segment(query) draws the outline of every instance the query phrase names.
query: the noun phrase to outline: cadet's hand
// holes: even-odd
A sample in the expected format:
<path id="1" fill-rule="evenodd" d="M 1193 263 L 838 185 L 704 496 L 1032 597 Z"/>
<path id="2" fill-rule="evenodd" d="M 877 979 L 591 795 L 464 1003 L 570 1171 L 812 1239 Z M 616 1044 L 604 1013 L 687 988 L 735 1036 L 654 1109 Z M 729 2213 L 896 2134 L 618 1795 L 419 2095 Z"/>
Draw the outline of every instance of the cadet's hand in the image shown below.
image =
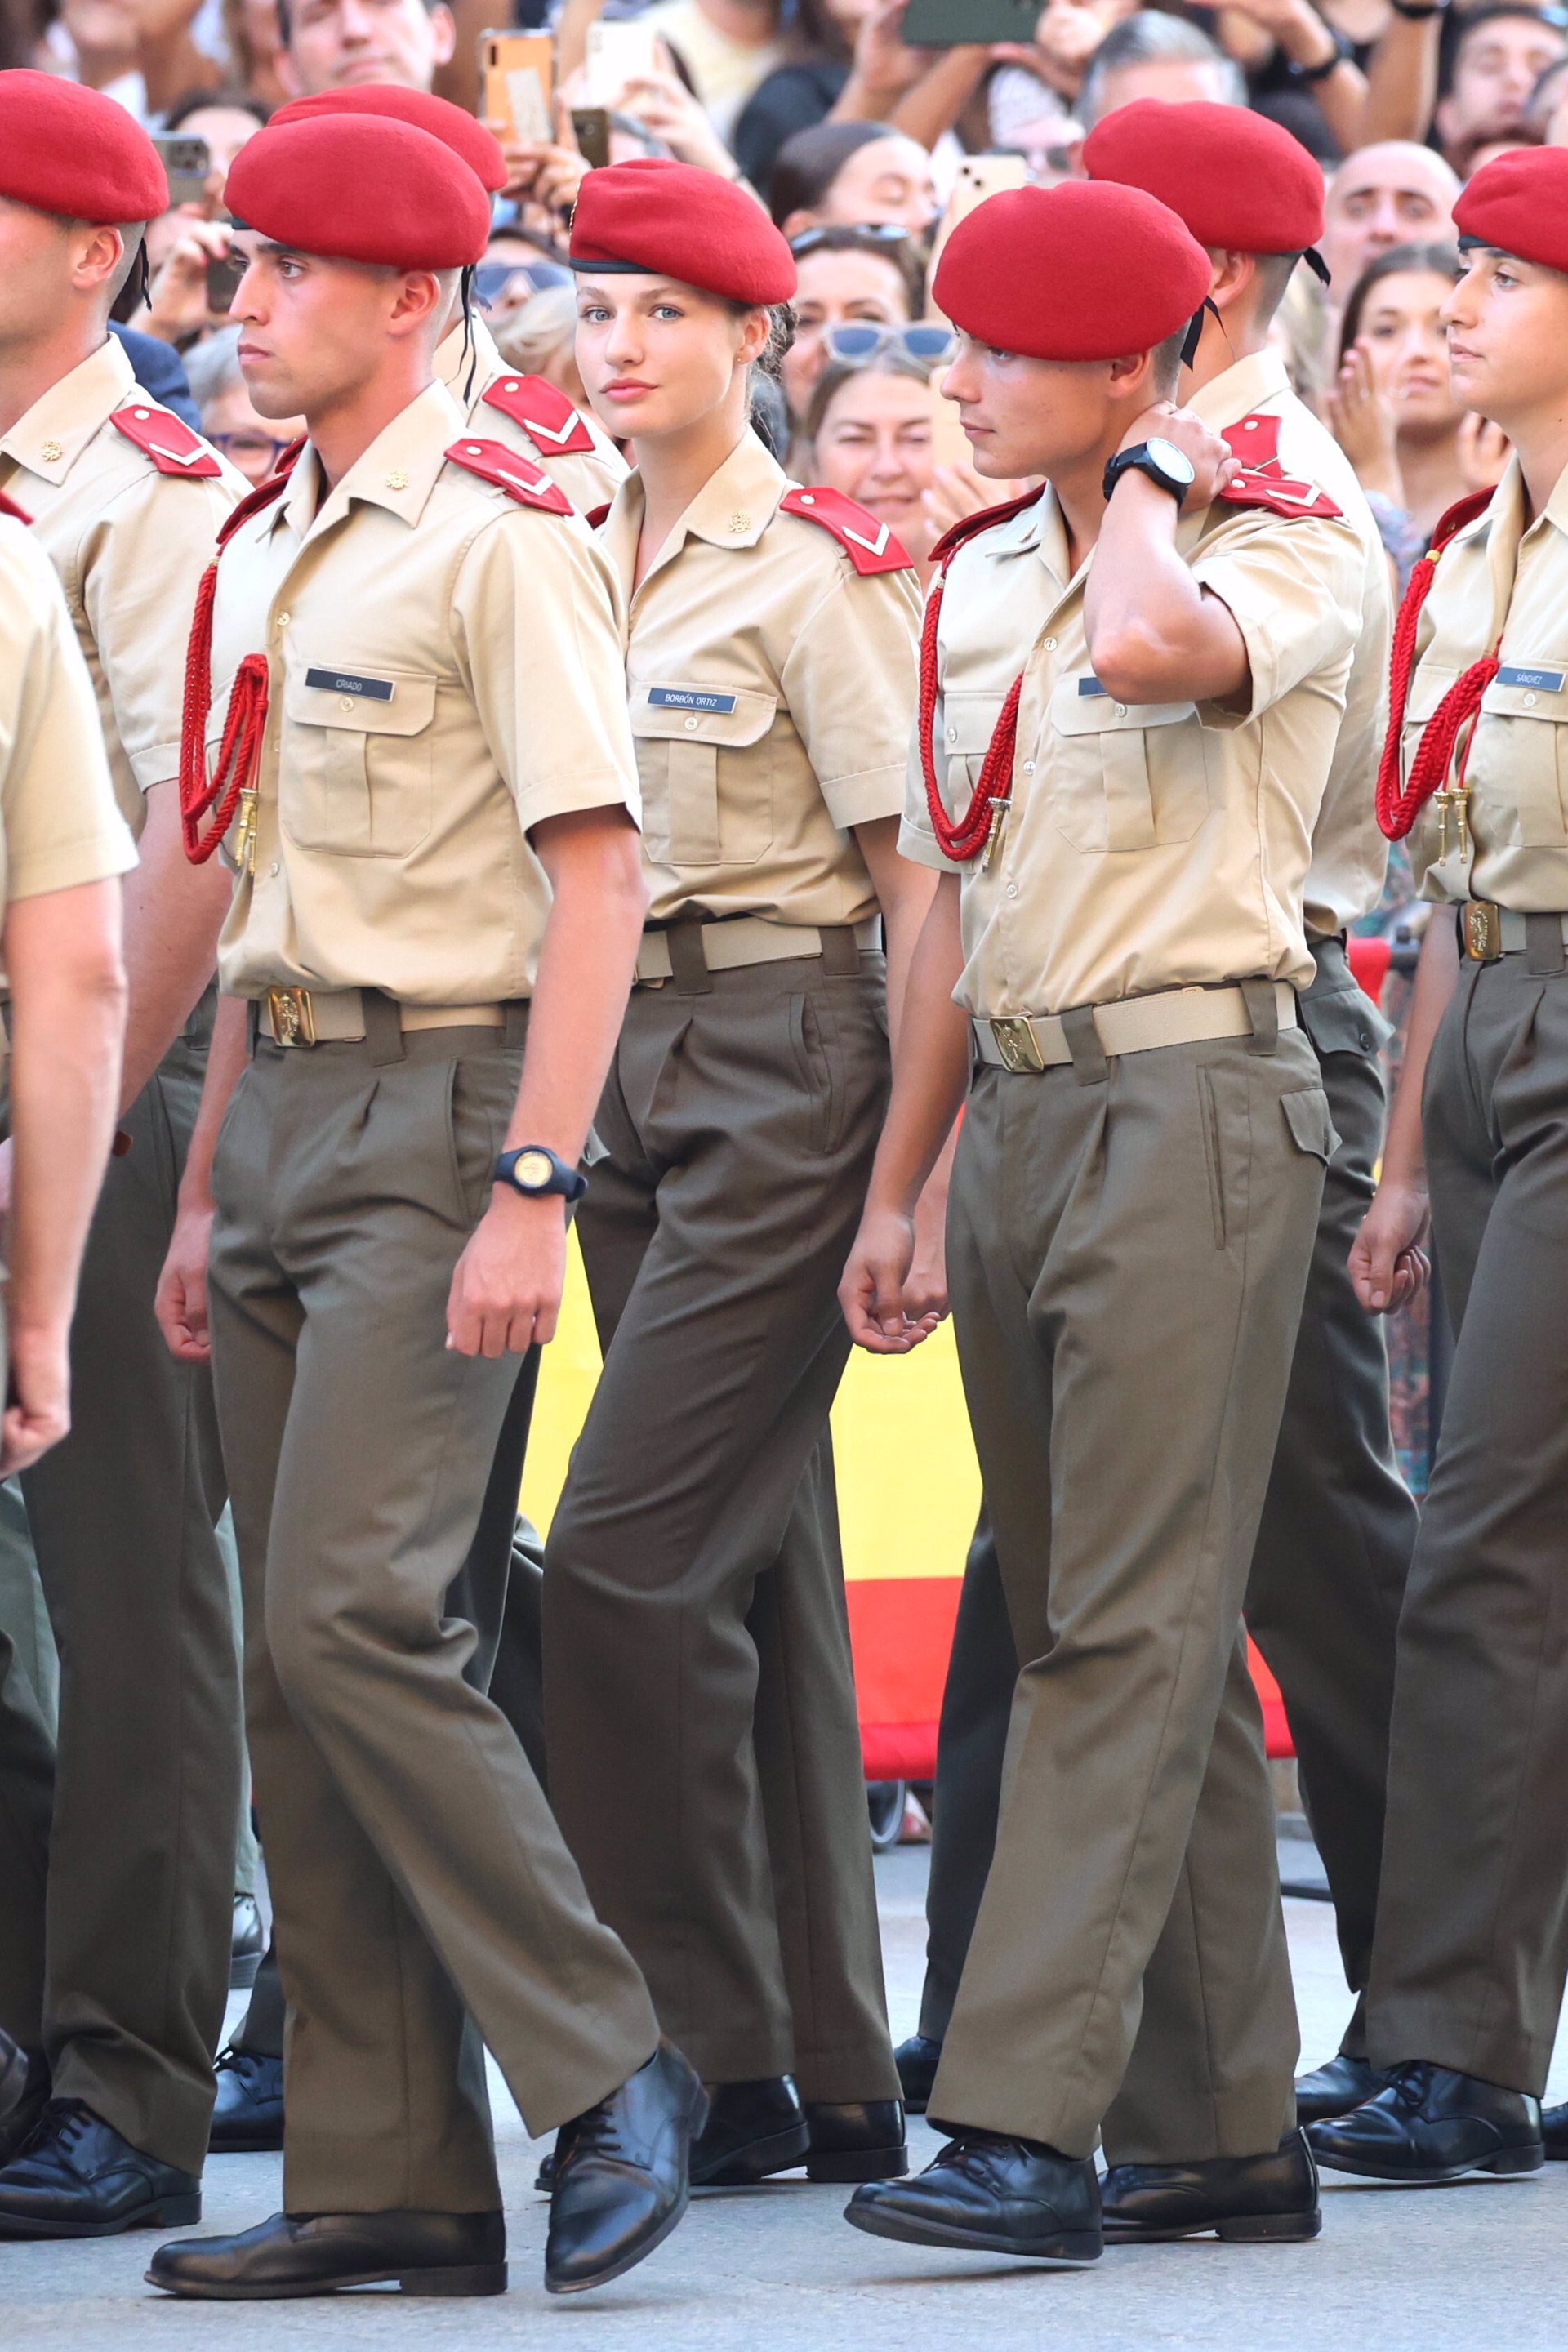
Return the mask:
<path id="1" fill-rule="evenodd" d="M 1194 512 L 1207 506 L 1241 469 L 1238 461 L 1222 438 L 1208 428 L 1195 415 L 1168 401 L 1154 403 L 1129 426 L 1119 447 L 1123 450 L 1140 446 L 1152 437 L 1163 438 L 1182 451 L 1194 466 L 1194 479 L 1183 502 L 1182 512 Z"/>
<path id="2" fill-rule="evenodd" d="M 933 1177 L 922 1191 L 914 1213 L 914 1251 L 904 1286 L 903 1307 L 919 1323 L 942 1320 L 950 1310 L 945 1262 L 945 1234 L 948 1194 L 945 1180 Z"/>
<path id="3" fill-rule="evenodd" d="M 0 1423 L 0 1475 L 8 1475 L 29 1467 L 68 1433 L 70 1425 L 68 1329 L 64 1324 L 35 1330 L 14 1325 L 8 1335 L 11 1396 Z"/>
<path id="4" fill-rule="evenodd" d="M 447 1306 L 448 1348 L 466 1355 L 495 1359 L 505 1353 L 523 1354 L 531 1344 L 549 1342 L 556 1329 L 565 1276 L 566 1233 L 563 1200 L 557 1194 L 531 1200 L 499 1187 L 455 1267 Z"/>
<path id="5" fill-rule="evenodd" d="M 181 1203 L 155 1295 L 154 1314 L 171 1353 L 180 1361 L 198 1363 L 210 1361 L 207 1281 L 207 1266 L 214 1213 L 211 1202 L 196 1205 Z"/>
<path id="6" fill-rule="evenodd" d="M 1386 1181 L 1380 1185 L 1350 1254 L 1349 1265 L 1353 1288 L 1361 1304 L 1370 1312 L 1386 1314 L 1399 1310 L 1419 1293 L 1430 1276 L 1430 1260 L 1424 1245 L 1429 1229 L 1429 1206 L 1424 1188 Z"/>
<path id="7" fill-rule="evenodd" d="M 931 1335 L 942 1316 L 929 1307 L 914 1312 L 914 1297 L 910 1286 L 916 1244 L 915 1220 L 908 1215 L 868 1209 L 863 1218 L 838 1289 L 839 1303 L 854 1343 L 874 1353 L 906 1353 Z"/>

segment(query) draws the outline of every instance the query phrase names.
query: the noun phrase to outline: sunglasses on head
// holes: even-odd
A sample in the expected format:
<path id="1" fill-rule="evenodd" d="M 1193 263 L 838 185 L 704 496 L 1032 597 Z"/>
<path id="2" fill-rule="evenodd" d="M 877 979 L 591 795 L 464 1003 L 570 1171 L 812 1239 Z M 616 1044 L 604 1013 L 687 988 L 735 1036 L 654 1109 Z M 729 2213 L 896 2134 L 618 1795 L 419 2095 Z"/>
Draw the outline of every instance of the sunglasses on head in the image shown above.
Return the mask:
<path id="1" fill-rule="evenodd" d="M 508 262 L 482 262 L 475 268 L 473 281 L 474 299 L 480 310 L 491 309 L 518 280 L 525 283 L 531 294 L 574 282 L 571 271 L 559 264 L 542 259 L 530 263 Z"/>
<path id="2" fill-rule="evenodd" d="M 952 329 L 941 322 L 885 323 L 871 321 L 846 321 L 828 324 L 823 331 L 823 346 L 831 361 L 860 364 L 896 349 L 911 360 L 932 368 L 950 359 L 956 348 L 956 338 Z"/>
<path id="3" fill-rule="evenodd" d="M 855 250 L 855 245 L 842 242 L 850 236 L 858 243 L 894 247 L 910 242 L 910 233 L 907 227 L 895 224 L 882 225 L 857 225 L 847 229 L 842 225 L 814 227 L 790 240 L 790 249 L 797 259 L 828 244 L 844 250 Z"/>

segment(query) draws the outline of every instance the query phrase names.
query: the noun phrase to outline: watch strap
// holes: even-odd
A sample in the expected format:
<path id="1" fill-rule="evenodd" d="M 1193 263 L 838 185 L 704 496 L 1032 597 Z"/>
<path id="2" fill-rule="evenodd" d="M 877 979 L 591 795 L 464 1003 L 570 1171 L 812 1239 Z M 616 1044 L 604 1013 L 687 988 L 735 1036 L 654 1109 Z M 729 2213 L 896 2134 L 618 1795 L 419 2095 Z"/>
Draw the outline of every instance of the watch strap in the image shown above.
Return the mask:
<path id="1" fill-rule="evenodd" d="M 570 1166 L 545 1145 L 525 1145 L 499 1154 L 491 1181 L 505 1183 L 525 1198 L 543 1198 L 558 1194 L 569 1203 L 579 1200 L 587 1189 L 587 1180 L 579 1170 Z M 529 1157 L 544 1157 L 550 1163 L 552 1172 L 549 1182 L 538 1187 L 519 1185 L 514 1173 L 520 1160 Z"/>
<path id="2" fill-rule="evenodd" d="M 1190 483 L 1177 483 L 1161 468 L 1145 442 L 1114 455 L 1107 463 L 1102 480 L 1102 495 L 1108 502 L 1117 483 L 1124 474 L 1132 471 L 1141 472 L 1173 497 L 1178 508 L 1182 507 Z"/>

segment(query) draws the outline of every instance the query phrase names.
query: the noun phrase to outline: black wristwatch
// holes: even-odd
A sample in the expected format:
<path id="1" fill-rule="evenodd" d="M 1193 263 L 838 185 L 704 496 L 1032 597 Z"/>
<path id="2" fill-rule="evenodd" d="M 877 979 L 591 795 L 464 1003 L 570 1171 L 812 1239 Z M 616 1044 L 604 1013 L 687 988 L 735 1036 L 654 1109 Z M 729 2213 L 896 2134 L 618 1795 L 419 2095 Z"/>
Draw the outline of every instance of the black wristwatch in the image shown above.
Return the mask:
<path id="1" fill-rule="evenodd" d="M 1179 509 L 1195 478 L 1195 467 L 1184 452 L 1173 444 L 1158 436 L 1114 455 L 1105 467 L 1102 483 L 1103 497 L 1109 501 L 1117 482 L 1129 471 L 1137 470 L 1172 494 Z"/>
<path id="2" fill-rule="evenodd" d="M 1342 64 L 1354 60 L 1354 47 L 1345 35 L 1333 26 L 1325 24 L 1324 28 L 1330 35 L 1334 46 L 1331 56 L 1315 65 L 1305 65 L 1294 60 L 1287 60 L 1287 73 L 1290 79 L 1300 83 L 1313 85 L 1327 79 Z"/>
<path id="3" fill-rule="evenodd" d="M 493 1181 L 507 1184 L 527 1199 L 559 1194 L 569 1203 L 578 1201 L 587 1190 L 587 1178 L 545 1146 L 533 1145 L 502 1152 L 496 1162 Z"/>

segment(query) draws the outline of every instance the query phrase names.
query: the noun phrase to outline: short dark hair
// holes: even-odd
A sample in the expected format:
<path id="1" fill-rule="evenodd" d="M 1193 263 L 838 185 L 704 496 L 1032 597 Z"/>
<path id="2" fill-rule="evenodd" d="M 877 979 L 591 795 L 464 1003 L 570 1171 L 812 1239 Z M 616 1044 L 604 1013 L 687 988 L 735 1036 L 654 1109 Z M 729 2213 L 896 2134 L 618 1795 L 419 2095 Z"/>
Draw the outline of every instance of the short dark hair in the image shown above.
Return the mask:
<path id="1" fill-rule="evenodd" d="M 921 315 L 925 291 L 921 241 L 909 236 L 901 239 L 879 236 L 875 230 L 848 225 L 826 225 L 809 233 L 809 249 L 796 251 L 797 262 L 803 262 L 817 253 L 861 253 L 887 261 L 901 279 L 911 320 Z"/>
<path id="2" fill-rule="evenodd" d="M 827 193 L 841 169 L 853 154 L 874 141 L 897 135 L 890 123 L 866 121 L 825 121 L 794 134 L 779 148 L 769 180 L 768 199 L 773 219 L 780 227 L 795 211 L 814 209 Z"/>
<path id="3" fill-rule="evenodd" d="M 262 127 L 266 127 L 274 110 L 270 105 L 239 88 L 221 86 L 214 89 L 189 90 L 177 99 L 165 113 L 163 128 L 165 135 L 176 133 L 193 114 L 210 108 L 235 110 L 248 114 Z"/>
<path id="4" fill-rule="evenodd" d="M 1432 274 L 1457 282 L 1465 268 L 1458 250 L 1454 245 L 1436 242 L 1415 242 L 1392 248 L 1376 257 L 1361 274 L 1348 297 L 1342 315 L 1338 356 L 1341 363 L 1356 341 L 1368 299 L 1378 283 L 1393 276 L 1411 273 Z"/>

